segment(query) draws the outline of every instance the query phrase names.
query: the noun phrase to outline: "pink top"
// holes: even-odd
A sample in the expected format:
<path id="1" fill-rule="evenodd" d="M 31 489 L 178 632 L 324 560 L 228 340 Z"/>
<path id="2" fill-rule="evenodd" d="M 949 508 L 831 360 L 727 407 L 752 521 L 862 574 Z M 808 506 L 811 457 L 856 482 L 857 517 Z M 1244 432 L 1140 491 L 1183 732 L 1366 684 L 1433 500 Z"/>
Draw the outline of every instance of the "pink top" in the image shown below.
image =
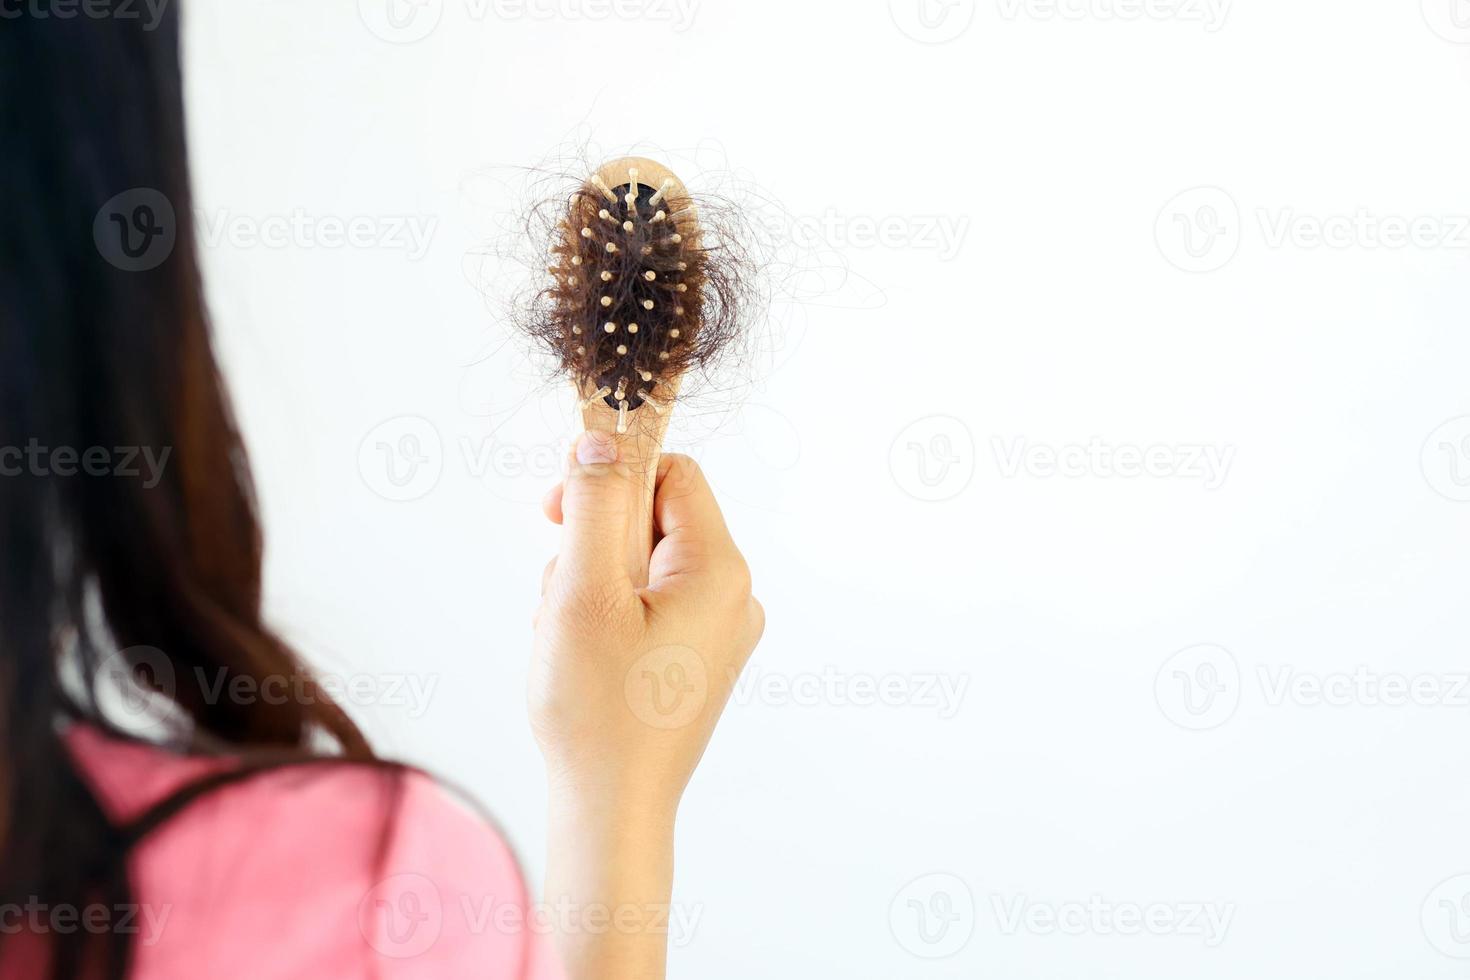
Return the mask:
<path id="1" fill-rule="evenodd" d="M 405 773 L 395 809 L 382 772 L 359 766 L 330 764 L 277 769 L 211 790 L 155 830 L 132 853 L 130 867 L 136 911 L 132 933 L 135 980 L 196 980 L 203 977 L 300 978 L 556 980 L 562 976 L 526 892 L 518 865 L 503 839 L 488 825 L 426 777 Z M 69 735 L 75 758 L 114 817 L 125 822 L 191 781 L 229 765 L 220 761 L 185 758 L 107 737 L 94 729 L 78 726 Z M 40 949 L 16 936 L 7 945 L 0 980 L 44 976 Z"/>

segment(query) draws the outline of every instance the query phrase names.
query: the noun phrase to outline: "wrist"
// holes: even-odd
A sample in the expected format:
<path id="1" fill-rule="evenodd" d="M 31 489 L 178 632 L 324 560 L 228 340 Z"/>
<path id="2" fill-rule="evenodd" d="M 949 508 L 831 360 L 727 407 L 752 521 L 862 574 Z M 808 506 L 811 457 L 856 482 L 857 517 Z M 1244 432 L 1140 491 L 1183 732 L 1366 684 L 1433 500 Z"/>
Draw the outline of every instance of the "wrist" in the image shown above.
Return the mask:
<path id="1" fill-rule="evenodd" d="M 545 901 L 577 910 L 584 921 L 616 921 L 622 924 L 615 930 L 574 928 L 558 931 L 555 938 L 570 979 L 609 980 L 665 976 L 668 910 L 671 902 L 676 799 L 623 786 L 553 778 L 551 785 Z"/>
<path id="2" fill-rule="evenodd" d="M 549 775 L 548 780 L 549 816 L 553 833 L 561 829 L 599 836 L 648 838 L 672 834 L 679 803 L 679 795 L 632 783 Z"/>

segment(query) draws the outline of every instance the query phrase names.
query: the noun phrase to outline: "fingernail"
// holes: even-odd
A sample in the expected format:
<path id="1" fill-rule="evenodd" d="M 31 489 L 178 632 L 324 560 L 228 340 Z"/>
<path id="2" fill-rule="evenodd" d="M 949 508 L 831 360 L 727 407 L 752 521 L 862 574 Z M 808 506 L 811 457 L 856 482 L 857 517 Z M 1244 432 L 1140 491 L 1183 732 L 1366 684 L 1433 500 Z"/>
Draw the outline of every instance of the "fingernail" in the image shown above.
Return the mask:
<path id="1" fill-rule="evenodd" d="M 586 464 L 615 462 L 618 457 L 618 448 L 610 433 L 589 430 L 582 433 L 576 448 L 576 457 L 579 463 Z"/>

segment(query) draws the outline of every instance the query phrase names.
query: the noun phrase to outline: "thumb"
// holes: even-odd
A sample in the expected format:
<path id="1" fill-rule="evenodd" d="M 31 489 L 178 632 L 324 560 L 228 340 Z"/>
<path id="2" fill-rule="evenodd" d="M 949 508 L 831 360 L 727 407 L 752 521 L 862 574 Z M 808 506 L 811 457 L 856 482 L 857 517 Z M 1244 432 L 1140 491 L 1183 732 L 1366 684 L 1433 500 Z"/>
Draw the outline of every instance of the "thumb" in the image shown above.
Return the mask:
<path id="1" fill-rule="evenodd" d="M 590 430 L 582 433 L 569 466 L 562 497 L 563 541 L 556 574 L 562 581 L 575 587 L 596 586 L 600 589 L 612 586 L 632 593 L 629 563 L 629 538 L 634 508 L 640 496 L 634 474 L 622 459 L 617 439 L 610 433 Z"/>

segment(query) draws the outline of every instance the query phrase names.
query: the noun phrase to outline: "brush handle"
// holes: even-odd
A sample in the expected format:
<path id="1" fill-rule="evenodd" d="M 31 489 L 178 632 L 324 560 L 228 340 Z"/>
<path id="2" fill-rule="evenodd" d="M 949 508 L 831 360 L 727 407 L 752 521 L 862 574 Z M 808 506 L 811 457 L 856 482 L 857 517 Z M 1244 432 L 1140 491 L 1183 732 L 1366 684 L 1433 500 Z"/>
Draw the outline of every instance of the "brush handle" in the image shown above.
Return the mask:
<path id="1" fill-rule="evenodd" d="M 626 552 L 628 573 L 635 587 L 642 588 L 648 584 L 650 557 L 654 542 L 653 507 L 658 468 L 672 404 L 660 415 L 646 404 L 628 415 L 626 433 L 617 433 L 618 412 L 598 399 L 582 410 L 584 429 L 609 433 L 619 447 L 621 460 L 629 469 L 633 477 L 628 483 L 630 520 Z M 584 398 L 591 392 L 580 392 Z"/>

